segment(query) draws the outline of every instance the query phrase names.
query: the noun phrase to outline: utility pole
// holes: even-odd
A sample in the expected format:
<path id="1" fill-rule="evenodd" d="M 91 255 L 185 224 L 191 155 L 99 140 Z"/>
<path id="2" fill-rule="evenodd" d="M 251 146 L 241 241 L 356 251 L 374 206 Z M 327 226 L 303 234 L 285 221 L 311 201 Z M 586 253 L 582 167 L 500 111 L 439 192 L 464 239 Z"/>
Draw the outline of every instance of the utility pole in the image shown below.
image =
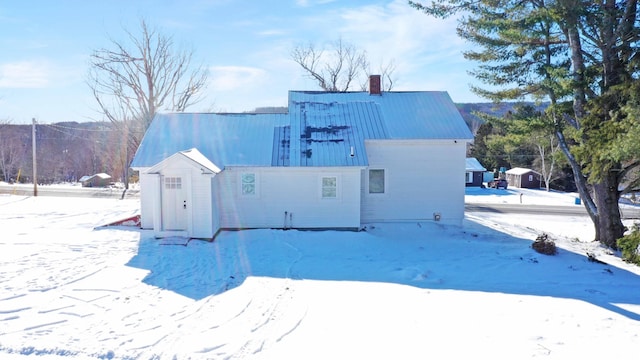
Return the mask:
<path id="1" fill-rule="evenodd" d="M 33 173 L 33 181 L 34 185 L 33 194 L 35 196 L 37 196 L 37 171 L 36 150 L 36 121 L 34 117 L 32 120 L 32 145 Z"/>

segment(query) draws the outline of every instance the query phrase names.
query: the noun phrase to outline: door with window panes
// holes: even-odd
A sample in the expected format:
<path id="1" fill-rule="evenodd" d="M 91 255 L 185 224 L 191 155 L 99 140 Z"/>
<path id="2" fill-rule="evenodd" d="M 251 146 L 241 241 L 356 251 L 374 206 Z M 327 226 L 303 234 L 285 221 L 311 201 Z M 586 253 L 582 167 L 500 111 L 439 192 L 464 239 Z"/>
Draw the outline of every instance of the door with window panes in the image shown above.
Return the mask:
<path id="1" fill-rule="evenodd" d="M 178 176 L 164 176 L 162 190 L 162 212 L 163 230 L 187 230 L 187 207 L 191 205 L 187 203 L 186 192 L 182 177 Z"/>

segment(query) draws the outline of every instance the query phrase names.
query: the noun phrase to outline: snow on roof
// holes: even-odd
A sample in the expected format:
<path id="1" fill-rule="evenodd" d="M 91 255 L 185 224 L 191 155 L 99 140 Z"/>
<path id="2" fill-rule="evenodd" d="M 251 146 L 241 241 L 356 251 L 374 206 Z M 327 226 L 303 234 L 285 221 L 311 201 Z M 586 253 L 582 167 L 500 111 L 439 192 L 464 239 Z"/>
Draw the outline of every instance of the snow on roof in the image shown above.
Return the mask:
<path id="1" fill-rule="evenodd" d="M 517 168 L 513 168 L 506 171 L 506 174 L 522 175 L 525 174 L 532 172 L 538 174 L 540 174 L 539 173 L 531 169 L 526 168 L 516 167 Z"/>
<path id="2" fill-rule="evenodd" d="M 183 151 L 179 153 L 190 159 L 199 165 L 206 168 L 212 172 L 217 173 L 221 171 L 221 169 L 213 163 L 200 152 L 195 148 Z"/>
<path id="3" fill-rule="evenodd" d="M 289 113 L 269 114 L 244 113 L 240 114 L 183 113 L 157 114 L 146 133 L 131 164 L 132 168 L 147 168 L 180 151 L 195 148 L 207 159 L 220 168 L 231 165 L 246 166 L 367 166 L 367 161 L 364 141 L 370 139 L 445 139 L 471 141 L 473 136 L 454 104 L 446 92 L 385 92 L 381 95 L 371 95 L 367 92 L 348 92 L 344 93 L 326 92 L 290 91 L 289 96 Z"/>
<path id="4" fill-rule="evenodd" d="M 486 167 L 485 169 L 476 158 L 466 158 L 466 171 L 486 171 Z"/>
<path id="5" fill-rule="evenodd" d="M 195 148 L 187 150 L 178 152 L 159 162 L 149 169 L 149 172 L 157 172 L 160 168 L 164 167 L 166 163 L 177 157 L 186 158 L 192 162 L 192 163 L 201 168 L 200 170 L 204 173 L 208 172 L 211 173 L 218 173 L 222 170 L 218 166 L 213 163 Z"/>
<path id="6" fill-rule="evenodd" d="M 88 181 L 95 178 L 99 178 L 103 180 L 110 179 L 111 177 L 111 176 L 105 173 L 97 173 L 99 174 L 90 175 L 86 175 L 80 178 L 79 181 L 82 182 Z"/>

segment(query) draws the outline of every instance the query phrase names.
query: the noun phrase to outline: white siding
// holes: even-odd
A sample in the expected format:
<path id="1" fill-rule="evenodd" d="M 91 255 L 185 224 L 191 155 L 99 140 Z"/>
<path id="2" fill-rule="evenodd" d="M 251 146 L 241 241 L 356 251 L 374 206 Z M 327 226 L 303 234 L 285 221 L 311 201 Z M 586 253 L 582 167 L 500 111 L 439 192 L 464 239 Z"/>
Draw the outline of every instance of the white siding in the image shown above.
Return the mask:
<path id="1" fill-rule="evenodd" d="M 211 222 L 212 226 L 211 230 L 214 236 L 221 228 L 220 224 L 219 199 L 217 188 L 217 183 L 218 177 L 222 176 L 222 173 L 219 174 L 210 179 L 209 178 L 209 183 L 211 203 Z"/>
<path id="2" fill-rule="evenodd" d="M 144 229 L 153 229 L 153 221 L 154 211 L 153 207 L 158 194 L 156 175 L 144 173 L 145 170 L 140 170 L 140 204 L 141 226 Z"/>
<path id="3" fill-rule="evenodd" d="M 211 180 L 214 174 L 203 174 L 201 168 L 190 161 L 185 157 L 173 157 L 168 159 L 159 167 L 153 167 L 157 174 L 141 174 L 141 220 L 151 217 L 152 225 L 156 236 L 170 236 L 172 231 L 164 231 L 162 223 L 162 217 L 159 213 L 155 215 L 155 224 L 153 218 L 154 208 L 162 212 L 174 211 L 177 209 L 161 209 L 161 191 L 162 184 L 158 181 L 164 176 L 181 177 L 184 188 L 186 192 L 187 223 L 186 235 L 190 237 L 210 239 L 214 234 L 214 228 L 211 190 Z M 142 191 L 146 186 L 147 190 Z"/>
<path id="4" fill-rule="evenodd" d="M 187 206 L 189 217 L 188 236 L 195 238 L 211 238 L 213 235 L 213 225 L 211 221 L 212 215 L 211 192 L 211 188 L 210 184 L 213 174 L 203 174 L 201 170 L 192 163 L 183 157 L 177 157 L 163 173 L 170 173 L 174 176 L 181 174 L 183 178 L 184 185 L 187 190 Z"/>
<path id="5" fill-rule="evenodd" d="M 212 174 L 202 174 L 200 170 L 192 168 L 191 177 L 191 199 L 192 205 L 191 210 L 192 224 L 190 236 L 196 238 L 202 238 L 209 239 L 213 237 L 214 233 L 212 218 L 212 210 L 211 183 Z"/>
<path id="6" fill-rule="evenodd" d="M 358 228 L 360 224 L 360 168 L 311 168 L 307 167 L 275 168 L 234 167 L 225 169 L 214 180 L 221 228 L 281 228 L 285 227 L 302 228 Z M 248 196 L 241 195 L 240 176 L 244 172 L 256 172 L 257 188 L 256 195 Z M 338 196 L 334 199 L 322 199 L 322 176 L 336 176 L 338 180 Z M 285 221 L 285 211 L 287 216 Z"/>
<path id="7" fill-rule="evenodd" d="M 385 169 L 385 194 L 370 194 L 368 190 L 368 170 L 363 171 L 362 190 L 362 222 L 407 221 L 433 220 L 435 213 L 440 213 L 442 222 L 461 224 L 464 215 L 465 163 L 466 142 L 450 140 L 425 140 L 405 141 L 383 140 L 369 140 L 365 142 L 370 169 Z"/>

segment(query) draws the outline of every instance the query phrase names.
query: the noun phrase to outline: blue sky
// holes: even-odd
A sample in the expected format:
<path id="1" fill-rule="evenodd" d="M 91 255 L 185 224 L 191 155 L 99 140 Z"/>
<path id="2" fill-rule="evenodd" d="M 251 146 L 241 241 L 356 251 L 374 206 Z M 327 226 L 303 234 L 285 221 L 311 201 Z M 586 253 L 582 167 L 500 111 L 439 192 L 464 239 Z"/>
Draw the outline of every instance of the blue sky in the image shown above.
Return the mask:
<path id="1" fill-rule="evenodd" d="M 340 38 L 366 51 L 373 70 L 384 62 L 393 61 L 396 65 L 394 90 L 446 90 L 455 102 L 477 102 L 482 100 L 470 92 L 469 85 L 475 81 L 467 73 L 474 65 L 463 59 L 462 52 L 468 45 L 455 35 L 455 20 L 434 19 L 409 7 L 406 0 L 282 0 L 278 1 L 218 0 L 111 0 L 107 1 L 65 0 L 54 1 L 46 0 L 17 1 L 3 0 L 0 4 L 0 120 L 26 124 L 35 118 L 41 123 L 102 120 L 86 83 L 89 54 L 94 50 L 111 46 L 110 39 L 125 41 L 125 28 L 136 34 L 141 18 L 164 34 L 172 36 L 177 46 L 194 50 L 193 63 L 205 66 L 211 72 L 204 99 L 187 110 L 192 111 L 214 111 L 241 112 L 264 106 L 286 106 L 287 90 L 319 90 L 316 84 L 307 78 L 299 66 L 291 60 L 290 51 L 297 44 L 312 42 L 320 47 Z"/>

